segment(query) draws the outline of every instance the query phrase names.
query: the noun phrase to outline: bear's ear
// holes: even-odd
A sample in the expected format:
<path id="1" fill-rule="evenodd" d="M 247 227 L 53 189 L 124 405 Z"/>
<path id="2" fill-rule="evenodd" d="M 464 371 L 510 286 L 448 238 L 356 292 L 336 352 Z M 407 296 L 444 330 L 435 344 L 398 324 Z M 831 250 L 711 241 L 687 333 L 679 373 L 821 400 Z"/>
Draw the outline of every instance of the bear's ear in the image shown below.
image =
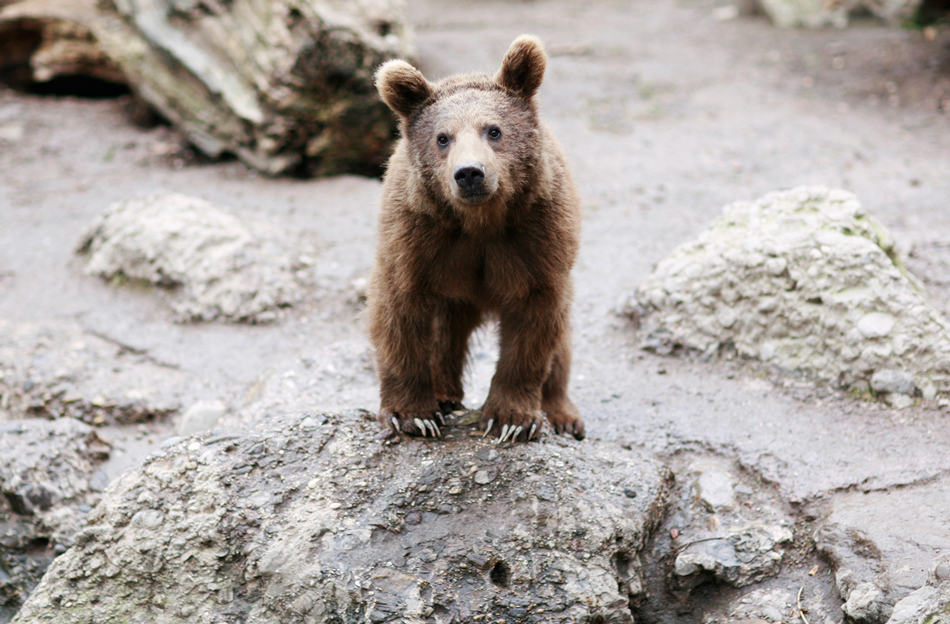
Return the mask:
<path id="1" fill-rule="evenodd" d="M 526 99 L 530 99 L 537 90 L 542 82 L 547 62 L 547 56 L 542 43 L 538 38 L 530 35 L 520 35 L 511 45 L 503 60 L 502 65 L 494 78 L 495 82 L 507 90 Z"/>
<path id="2" fill-rule="evenodd" d="M 395 112 L 403 117 L 408 117 L 422 106 L 433 94 L 432 86 L 418 70 L 405 61 L 399 60 L 392 60 L 383 64 L 377 71 L 375 77 L 375 85 L 384 102 Z"/>

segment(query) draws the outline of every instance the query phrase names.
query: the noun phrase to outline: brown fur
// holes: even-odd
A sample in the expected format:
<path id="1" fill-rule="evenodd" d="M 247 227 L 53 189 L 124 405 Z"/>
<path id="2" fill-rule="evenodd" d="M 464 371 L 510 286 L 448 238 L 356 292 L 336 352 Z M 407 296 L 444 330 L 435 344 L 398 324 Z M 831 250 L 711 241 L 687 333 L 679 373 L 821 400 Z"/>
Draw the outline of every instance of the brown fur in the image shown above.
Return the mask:
<path id="1" fill-rule="evenodd" d="M 539 436 L 545 414 L 556 432 L 584 436 L 584 423 L 567 393 L 571 354 L 569 315 L 572 297 L 571 269 L 577 253 L 581 220 L 578 196 L 560 146 L 539 119 L 534 95 L 543 77 L 547 58 L 540 40 L 524 35 L 513 42 L 496 75 L 472 74 L 451 77 L 430 84 L 417 69 L 402 61 L 390 61 L 378 69 L 376 83 L 383 100 L 400 116 L 401 138 L 389 163 L 383 186 L 376 261 L 369 291 L 368 318 L 381 386 L 380 422 L 386 430 L 426 436 L 425 421 L 441 422 L 440 412 L 461 407 L 463 372 L 470 334 L 490 314 L 500 320 L 500 357 L 482 413 L 483 428 L 491 422 L 494 435 L 521 425 L 519 439 Z"/>

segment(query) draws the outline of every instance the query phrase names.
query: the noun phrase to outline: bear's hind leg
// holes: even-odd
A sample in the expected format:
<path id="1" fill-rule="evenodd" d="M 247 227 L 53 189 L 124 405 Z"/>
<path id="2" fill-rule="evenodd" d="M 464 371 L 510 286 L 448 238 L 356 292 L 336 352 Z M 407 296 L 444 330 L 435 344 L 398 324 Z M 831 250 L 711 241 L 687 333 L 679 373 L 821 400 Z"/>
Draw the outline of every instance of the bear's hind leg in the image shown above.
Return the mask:
<path id="1" fill-rule="evenodd" d="M 584 439 L 585 435 L 584 423 L 577 408 L 567 395 L 571 358 L 570 333 L 565 332 L 560 344 L 553 357 L 551 368 L 542 389 L 542 409 L 545 413 L 550 424 L 557 434 L 569 433 L 579 440 Z"/>
<path id="2" fill-rule="evenodd" d="M 444 414 L 463 408 L 462 399 L 464 398 L 463 375 L 468 353 L 468 342 L 473 331 L 482 322 L 482 314 L 478 308 L 465 302 L 446 300 L 440 304 L 435 316 L 434 331 L 431 359 L 433 386 L 440 410 Z"/>

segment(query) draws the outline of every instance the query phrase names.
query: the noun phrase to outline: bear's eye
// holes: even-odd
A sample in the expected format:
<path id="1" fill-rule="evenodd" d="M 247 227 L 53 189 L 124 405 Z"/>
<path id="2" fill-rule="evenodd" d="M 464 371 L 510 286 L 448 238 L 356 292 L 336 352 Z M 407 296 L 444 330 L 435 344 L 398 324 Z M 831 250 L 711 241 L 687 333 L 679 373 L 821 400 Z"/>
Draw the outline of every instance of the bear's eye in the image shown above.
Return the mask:
<path id="1" fill-rule="evenodd" d="M 500 128 L 496 126 L 492 126 L 487 130 L 487 135 L 490 139 L 495 140 L 500 139 L 502 133 Z"/>
<path id="2" fill-rule="evenodd" d="M 444 147 L 448 145 L 449 141 L 448 135 L 442 133 L 437 136 L 437 143 L 440 147 Z"/>

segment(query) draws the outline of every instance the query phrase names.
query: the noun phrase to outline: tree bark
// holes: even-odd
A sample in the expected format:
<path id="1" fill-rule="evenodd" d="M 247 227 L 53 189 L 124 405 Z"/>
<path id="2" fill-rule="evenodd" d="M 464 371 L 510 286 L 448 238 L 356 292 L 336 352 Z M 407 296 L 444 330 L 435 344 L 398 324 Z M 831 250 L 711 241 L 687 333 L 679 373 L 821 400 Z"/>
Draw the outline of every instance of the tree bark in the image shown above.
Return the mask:
<path id="1" fill-rule="evenodd" d="M 395 129 L 391 114 L 376 96 L 372 81 L 374 69 L 387 59 L 411 55 L 401 0 L 21 0 L 3 6 L 0 0 L 0 68 L 8 76 L 27 70 L 34 81 L 42 82 L 56 76 L 78 74 L 124 83 L 184 133 L 195 146 L 213 158 L 229 152 L 266 174 L 324 175 L 348 172 L 378 174 L 389 153 Z"/>

